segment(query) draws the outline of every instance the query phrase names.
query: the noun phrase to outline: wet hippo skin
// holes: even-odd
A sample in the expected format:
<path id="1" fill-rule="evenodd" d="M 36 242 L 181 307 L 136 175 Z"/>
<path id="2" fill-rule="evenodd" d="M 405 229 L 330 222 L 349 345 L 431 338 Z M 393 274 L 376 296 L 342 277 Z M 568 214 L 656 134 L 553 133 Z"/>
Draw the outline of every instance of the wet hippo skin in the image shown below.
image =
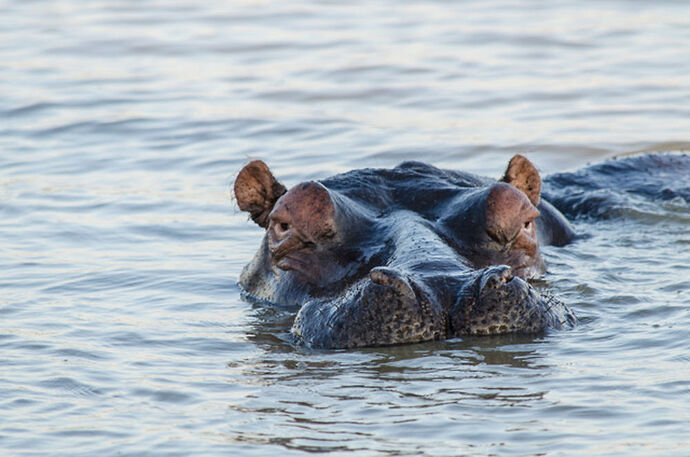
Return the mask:
<path id="1" fill-rule="evenodd" d="M 340 348 L 408 343 L 467 335 L 485 335 L 515 332 L 533 332 L 573 325 L 576 316 L 560 301 L 537 292 L 525 280 L 545 272 L 539 244 L 566 244 L 575 234 L 564 216 L 540 197 L 541 180 L 535 167 L 521 155 L 513 157 L 500 181 L 460 172 L 443 170 L 418 162 L 406 162 L 393 169 L 360 169 L 318 181 L 303 182 L 287 190 L 261 161 L 251 161 L 239 173 L 233 187 L 239 207 L 267 231 L 256 254 L 242 272 L 239 282 L 248 297 L 297 309 L 292 332 L 297 343 L 314 347 Z"/>

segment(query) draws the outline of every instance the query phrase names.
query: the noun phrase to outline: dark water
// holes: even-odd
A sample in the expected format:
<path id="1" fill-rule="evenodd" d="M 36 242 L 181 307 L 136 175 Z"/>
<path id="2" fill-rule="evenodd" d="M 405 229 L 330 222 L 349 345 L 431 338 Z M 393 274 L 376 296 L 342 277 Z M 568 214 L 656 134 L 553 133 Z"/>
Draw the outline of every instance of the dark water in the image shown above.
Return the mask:
<path id="1" fill-rule="evenodd" d="M 293 455 L 334 451 L 337 455 L 565 455 L 688 456 L 690 414 L 690 209 L 685 201 L 649 202 L 623 209 L 615 219 L 576 222 L 585 239 L 545 253 L 551 272 L 540 282 L 570 304 L 582 319 L 576 330 L 529 337 L 480 338 L 358 351 L 308 351 L 284 343 L 292 316 L 242 302 L 235 279 L 258 245 L 261 234 L 232 204 L 228 190 L 234 175 L 249 158 L 264 158 L 287 185 L 361 166 L 392 166 L 406 158 L 497 176 L 513 152 L 524 153 L 546 173 L 572 169 L 619 154 L 690 149 L 690 7 L 683 1 L 473 2 L 240 2 L 36 1 L 0 0 L 0 455 L 9 456 Z"/>

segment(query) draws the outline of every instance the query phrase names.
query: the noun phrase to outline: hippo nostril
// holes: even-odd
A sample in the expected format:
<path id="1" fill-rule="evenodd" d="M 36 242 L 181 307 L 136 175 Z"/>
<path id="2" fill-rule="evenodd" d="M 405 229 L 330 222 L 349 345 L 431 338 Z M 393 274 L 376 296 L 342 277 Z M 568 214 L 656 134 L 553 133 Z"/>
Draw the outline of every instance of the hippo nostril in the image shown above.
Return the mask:
<path id="1" fill-rule="evenodd" d="M 374 283 L 382 286 L 389 287 L 396 291 L 400 295 L 409 299 L 415 299 L 415 293 L 409 282 L 403 277 L 401 273 L 393 269 L 385 267 L 374 267 L 369 274 L 370 278 Z"/>
<path id="2" fill-rule="evenodd" d="M 514 277 L 512 273 L 512 269 L 507 266 L 500 266 L 491 268 L 484 274 L 484 278 L 481 285 L 481 290 L 488 289 L 497 289 L 501 287 L 505 284 L 511 281 Z"/>
<path id="3" fill-rule="evenodd" d="M 484 288 L 497 289 L 500 285 L 501 281 L 500 281 L 498 276 L 496 275 L 491 275 L 487 280 Z"/>
<path id="4" fill-rule="evenodd" d="M 376 267 L 370 271 L 369 275 L 371 280 L 377 284 L 389 287 L 393 285 L 395 281 L 399 280 L 399 274 L 393 270 L 389 268 L 383 267 Z"/>
<path id="5" fill-rule="evenodd" d="M 500 277 L 501 281 L 501 282 L 505 283 L 509 281 L 513 278 L 512 269 L 510 266 L 504 265 L 496 268 L 496 274 Z"/>

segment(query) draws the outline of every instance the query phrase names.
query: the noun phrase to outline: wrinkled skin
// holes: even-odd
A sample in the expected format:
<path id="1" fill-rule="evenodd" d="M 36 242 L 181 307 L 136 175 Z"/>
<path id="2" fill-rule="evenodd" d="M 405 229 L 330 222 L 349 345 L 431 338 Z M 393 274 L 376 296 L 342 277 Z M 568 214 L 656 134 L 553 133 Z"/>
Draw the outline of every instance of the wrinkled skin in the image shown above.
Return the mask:
<path id="1" fill-rule="evenodd" d="M 304 182 L 288 190 L 276 180 L 264 162 L 252 161 L 240 171 L 234 186 L 237 203 L 267 232 L 257 254 L 241 273 L 240 284 L 249 296 L 298 309 L 292 331 L 298 343 L 314 347 L 341 348 L 408 343 L 467 335 L 485 335 L 515 332 L 533 332 L 573 325 L 576 317 L 562 302 L 540 295 L 525 280 L 545 272 L 539 244 L 563 245 L 575 237 L 565 217 L 540 197 L 541 180 L 535 167 L 519 154 L 510 161 L 503 177 L 498 181 L 465 173 L 442 170 L 417 162 L 406 162 L 393 169 L 359 169 L 317 182 Z"/>

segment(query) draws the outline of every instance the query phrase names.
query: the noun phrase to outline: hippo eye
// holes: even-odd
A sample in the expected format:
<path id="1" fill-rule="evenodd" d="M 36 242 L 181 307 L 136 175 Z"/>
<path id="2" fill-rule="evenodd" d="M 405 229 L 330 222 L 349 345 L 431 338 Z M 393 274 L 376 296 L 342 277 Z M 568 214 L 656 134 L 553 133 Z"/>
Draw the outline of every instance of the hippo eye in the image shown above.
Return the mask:
<path id="1" fill-rule="evenodd" d="M 287 231 L 289 228 L 289 224 L 285 222 L 282 222 L 278 225 L 280 225 L 280 229 L 283 231 Z"/>

